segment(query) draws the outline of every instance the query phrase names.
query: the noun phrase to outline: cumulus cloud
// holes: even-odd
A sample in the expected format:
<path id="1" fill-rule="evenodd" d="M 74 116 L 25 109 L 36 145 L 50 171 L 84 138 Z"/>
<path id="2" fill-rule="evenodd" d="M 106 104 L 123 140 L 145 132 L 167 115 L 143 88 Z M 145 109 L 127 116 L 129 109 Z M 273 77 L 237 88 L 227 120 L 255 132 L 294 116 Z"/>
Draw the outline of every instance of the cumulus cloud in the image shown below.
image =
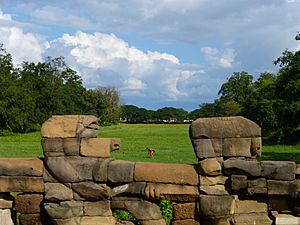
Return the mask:
<path id="1" fill-rule="evenodd" d="M 211 64 L 224 68 L 232 68 L 233 66 L 234 61 L 236 53 L 235 53 L 234 49 L 230 48 L 226 48 L 225 50 L 221 51 L 216 48 L 210 47 L 203 47 L 202 46 L 201 51 L 206 57 Z"/>

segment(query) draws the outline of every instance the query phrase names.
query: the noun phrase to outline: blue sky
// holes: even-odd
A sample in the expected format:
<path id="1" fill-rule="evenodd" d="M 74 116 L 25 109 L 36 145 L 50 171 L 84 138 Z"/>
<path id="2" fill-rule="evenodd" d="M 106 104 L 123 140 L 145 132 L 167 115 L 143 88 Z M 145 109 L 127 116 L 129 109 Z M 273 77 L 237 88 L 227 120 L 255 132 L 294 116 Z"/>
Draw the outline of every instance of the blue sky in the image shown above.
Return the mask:
<path id="1" fill-rule="evenodd" d="M 0 0 L 0 43 L 13 55 L 15 64 L 19 64 L 23 61 L 41 61 L 47 56 L 63 56 L 69 66 L 76 70 L 82 77 L 86 88 L 94 88 L 98 86 L 113 86 L 119 90 L 122 104 L 132 104 L 150 109 L 156 109 L 167 106 L 182 108 L 189 110 L 197 109 L 200 103 L 213 102 L 222 83 L 235 72 L 244 70 L 257 77 L 263 71 L 277 72 L 272 62 L 287 48 L 291 50 L 300 50 L 300 45 L 293 39 L 300 29 L 300 0 L 214 0 L 129 0 L 125 1 L 115 0 L 78 0 L 68 1 Z"/>

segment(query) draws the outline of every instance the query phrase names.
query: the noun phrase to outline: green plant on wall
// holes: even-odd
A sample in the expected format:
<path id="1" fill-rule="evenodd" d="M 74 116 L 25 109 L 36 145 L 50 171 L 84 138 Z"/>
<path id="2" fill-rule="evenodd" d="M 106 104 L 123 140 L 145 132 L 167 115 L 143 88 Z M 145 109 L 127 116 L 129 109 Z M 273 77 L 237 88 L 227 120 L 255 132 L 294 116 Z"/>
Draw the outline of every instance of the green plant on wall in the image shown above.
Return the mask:
<path id="1" fill-rule="evenodd" d="M 113 215 L 118 222 L 123 221 L 130 221 L 134 223 L 135 224 L 140 224 L 135 217 L 131 215 L 128 211 L 124 210 L 115 210 L 113 214 Z"/>
<path id="2" fill-rule="evenodd" d="M 172 203 L 168 200 L 161 200 L 160 205 L 160 209 L 163 217 L 166 222 L 167 225 L 171 224 L 171 222 L 173 218 L 173 207 Z"/>

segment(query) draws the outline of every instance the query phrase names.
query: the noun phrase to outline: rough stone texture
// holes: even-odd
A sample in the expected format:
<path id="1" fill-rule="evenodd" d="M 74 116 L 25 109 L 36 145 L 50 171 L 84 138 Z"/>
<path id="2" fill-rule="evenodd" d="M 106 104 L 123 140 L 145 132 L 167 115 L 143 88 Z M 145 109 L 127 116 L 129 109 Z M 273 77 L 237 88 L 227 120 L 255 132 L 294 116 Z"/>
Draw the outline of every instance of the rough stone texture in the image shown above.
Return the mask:
<path id="1" fill-rule="evenodd" d="M 112 216 L 112 212 L 110 208 L 110 201 L 106 200 L 104 201 L 88 202 L 84 202 L 84 215 L 87 216 Z"/>
<path id="2" fill-rule="evenodd" d="M 57 183 L 45 183 L 45 199 L 48 201 L 69 201 L 73 199 L 73 190 L 63 184 Z"/>
<path id="3" fill-rule="evenodd" d="M 220 139 L 213 140 L 211 139 L 194 139 L 196 140 L 191 140 L 194 150 L 195 153 L 197 158 L 202 159 L 208 158 L 212 158 L 216 157 L 216 153 L 217 151 L 219 152 L 220 150 L 218 149 L 214 149 L 218 146 L 221 146 L 221 151 L 222 151 L 222 140 Z M 218 140 L 221 144 L 220 145 L 214 144 L 212 143 L 215 142 Z"/>
<path id="4" fill-rule="evenodd" d="M 37 158 L 0 158 L 0 175 L 15 176 L 42 176 L 43 172 L 43 161 Z"/>
<path id="5" fill-rule="evenodd" d="M 64 156 L 63 141 L 63 139 L 61 138 L 42 138 L 41 142 L 43 150 L 44 155 L 47 156 L 51 157 L 52 155 L 53 157 L 60 156 Z"/>
<path id="6" fill-rule="evenodd" d="M 81 181 L 81 178 L 77 171 L 66 161 L 65 157 L 46 157 L 45 160 L 47 166 L 49 170 L 49 171 L 53 177 L 62 183 L 68 183 L 77 182 Z"/>
<path id="7" fill-rule="evenodd" d="M 8 200 L 0 198 L 0 209 L 7 209 L 12 208 L 13 202 L 12 200 Z"/>
<path id="8" fill-rule="evenodd" d="M 198 198 L 199 194 L 197 186 L 187 186 L 183 185 L 167 184 L 151 183 L 147 183 L 146 189 L 145 190 L 145 194 L 147 198 L 154 199 L 162 199 L 166 198 L 171 200 L 174 201 L 194 201 Z"/>
<path id="9" fill-rule="evenodd" d="M 214 186 L 200 186 L 200 194 L 213 195 L 221 195 L 219 196 L 225 195 L 229 195 L 228 191 L 226 190 L 224 185 L 216 185 Z"/>
<path id="10" fill-rule="evenodd" d="M 232 175 L 230 174 L 244 175 L 256 177 L 261 176 L 261 167 L 260 162 L 254 161 L 246 161 L 244 160 L 231 158 L 231 159 L 226 160 L 223 162 L 224 170 L 225 174 Z"/>
<path id="11" fill-rule="evenodd" d="M 268 189 L 268 195 L 284 195 L 297 196 L 298 189 L 297 184 L 296 182 L 287 181 L 269 180 L 267 181 Z"/>
<path id="12" fill-rule="evenodd" d="M 14 224 L 11 217 L 11 213 L 10 209 L 0 209 L 0 220 L 1 224 L 6 225 L 14 225 Z"/>
<path id="13" fill-rule="evenodd" d="M 267 204 L 263 202 L 259 202 L 254 200 L 239 200 L 237 199 L 235 203 L 235 212 L 236 214 L 247 213 L 266 213 L 268 210 L 268 206 Z"/>
<path id="14" fill-rule="evenodd" d="M 0 176 L 0 192 L 31 192 L 36 193 L 34 192 L 40 193 L 44 192 L 44 182 L 42 177 L 34 177 L 16 176 Z"/>
<path id="15" fill-rule="evenodd" d="M 262 142 L 261 137 L 257 137 L 255 138 L 251 138 L 251 146 L 250 151 L 251 149 L 251 155 L 256 157 L 257 156 L 261 156 L 262 150 Z"/>
<path id="16" fill-rule="evenodd" d="M 59 181 L 52 176 L 48 170 L 48 168 L 44 168 L 43 175 L 44 182 L 58 183 Z"/>
<path id="17" fill-rule="evenodd" d="M 21 214 L 19 218 L 20 224 L 23 225 L 42 225 L 41 218 L 40 219 L 40 214 Z"/>
<path id="18" fill-rule="evenodd" d="M 118 149 L 120 144 L 120 140 L 119 139 L 105 138 L 83 138 L 82 140 L 81 138 L 80 149 L 80 153 L 82 156 L 97 157 L 107 158 L 110 157 L 110 152 Z"/>
<path id="19" fill-rule="evenodd" d="M 287 161 L 263 161 L 261 162 L 262 172 L 262 176 L 270 179 L 279 180 L 294 180 L 295 178 L 296 166 L 295 162 Z"/>
<path id="20" fill-rule="evenodd" d="M 148 220 L 140 221 L 141 223 L 141 225 L 166 225 L 166 223 L 164 219 L 159 219 L 161 220 Z"/>
<path id="21" fill-rule="evenodd" d="M 190 126 L 190 139 L 197 139 L 205 137 L 211 139 L 218 138 L 253 137 L 261 137 L 261 130 L 259 126 L 255 123 L 243 117 L 239 116 L 233 117 L 227 117 L 205 118 L 200 118 L 194 121 Z"/>
<path id="22" fill-rule="evenodd" d="M 279 215 L 275 215 L 275 224 L 278 225 L 299 225 L 300 223 L 300 217 L 297 217 L 293 215 L 287 214 L 277 214 Z"/>
<path id="23" fill-rule="evenodd" d="M 15 206 L 17 211 L 23 213 L 40 213 L 40 205 L 43 199 L 43 195 L 35 194 L 24 194 L 22 195 L 17 195 L 15 199 Z"/>
<path id="24" fill-rule="evenodd" d="M 250 152 L 251 146 L 251 138 L 225 138 L 223 144 L 223 156 L 228 157 L 237 157 L 242 156 L 247 157 L 251 157 L 251 150 Z"/>
<path id="25" fill-rule="evenodd" d="M 153 182 L 166 183 L 181 184 L 196 185 L 199 183 L 198 179 L 198 175 L 195 169 L 192 165 L 180 164 L 175 164 L 155 163 L 138 162 L 135 164 L 134 177 L 134 181 L 144 181 Z"/>
<path id="26" fill-rule="evenodd" d="M 144 200 L 140 201 L 126 201 L 125 204 L 126 209 L 135 217 L 139 220 L 158 220 L 162 219 L 162 217 L 159 206 L 153 203 L 146 201 L 142 201 Z"/>
<path id="27" fill-rule="evenodd" d="M 269 210 L 276 211 L 280 212 L 285 211 L 287 210 L 292 211 L 294 207 L 294 202 L 291 198 L 286 196 L 283 199 L 282 196 L 271 196 L 273 197 L 269 197 L 269 202 L 268 207 L 269 205 Z"/>
<path id="28" fill-rule="evenodd" d="M 46 203 L 45 202 L 44 207 L 50 217 L 54 219 L 65 219 L 75 217 L 79 217 L 83 216 L 83 202 L 81 201 L 65 201 L 63 202 L 58 203 L 60 204 L 54 203 Z"/>
<path id="29" fill-rule="evenodd" d="M 267 194 L 268 191 L 267 188 L 255 187 L 253 188 L 247 188 L 247 193 L 250 195 L 263 194 Z"/>
<path id="30" fill-rule="evenodd" d="M 247 176 L 241 175 L 232 175 L 231 178 L 231 189 L 234 190 L 239 190 L 243 188 L 247 188 Z"/>
<path id="31" fill-rule="evenodd" d="M 63 141 L 63 149 L 66 156 L 77 156 L 79 155 L 80 143 L 79 138 L 64 138 Z"/>
<path id="32" fill-rule="evenodd" d="M 221 173 L 221 164 L 215 159 L 217 158 L 210 158 L 202 160 L 199 163 L 199 173 L 202 175 L 220 175 Z"/>
<path id="33" fill-rule="evenodd" d="M 99 182 L 105 182 L 107 181 L 108 171 L 108 165 L 111 160 L 109 159 L 98 159 L 96 163 L 94 165 L 92 172 L 94 181 Z"/>
<path id="34" fill-rule="evenodd" d="M 197 212 L 196 203 L 183 203 L 179 204 L 173 204 L 174 216 L 174 220 L 191 219 L 192 219 L 196 218 L 198 213 Z"/>
<path id="35" fill-rule="evenodd" d="M 131 182 L 133 183 L 126 184 L 119 186 L 116 187 L 111 190 L 111 195 L 112 197 L 119 196 L 136 196 L 136 195 L 140 196 L 145 194 L 146 182 Z"/>
<path id="36" fill-rule="evenodd" d="M 248 187 L 250 188 L 254 188 L 258 187 L 265 188 L 267 187 L 267 182 L 265 178 L 258 178 L 260 179 L 248 180 Z"/>
<path id="37" fill-rule="evenodd" d="M 108 180 L 115 183 L 122 183 L 131 182 L 133 181 L 133 177 L 134 167 L 135 163 L 121 160 L 110 161 L 108 168 Z"/>
<path id="38" fill-rule="evenodd" d="M 73 168 L 74 168 L 79 176 L 79 181 L 92 181 L 93 179 L 93 170 L 94 166 L 98 160 L 98 158 L 86 157 L 72 156 L 68 156 L 70 157 L 65 157 L 66 162 Z"/>
<path id="39" fill-rule="evenodd" d="M 110 188 L 105 186 L 101 185 L 91 182 L 82 182 L 80 183 L 73 183 L 72 185 L 72 189 L 76 192 L 82 197 L 86 199 L 93 200 L 101 200 L 108 199 L 110 196 Z"/>
<path id="40" fill-rule="evenodd" d="M 172 225 L 200 225 L 200 223 L 193 219 L 186 219 L 184 220 L 177 220 L 173 221 Z"/>
<path id="41" fill-rule="evenodd" d="M 255 224 L 264 225 L 272 225 L 272 220 L 266 215 L 268 214 L 262 213 L 250 213 L 248 214 L 235 214 L 234 217 L 234 221 L 236 225 L 251 225 Z"/>
<path id="42" fill-rule="evenodd" d="M 200 185 L 203 186 L 207 186 L 220 185 L 224 185 L 225 183 L 229 178 L 227 176 L 223 176 L 223 175 L 213 177 L 211 176 L 204 176 L 200 175 L 199 177 Z"/>
<path id="43" fill-rule="evenodd" d="M 62 219 L 53 219 L 50 221 L 54 224 L 52 225 L 81 225 L 81 217 L 72 217 L 74 218 Z"/>
<path id="44" fill-rule="evenodd" d="M 200 224 L 203 225 L 232 225 L 231 220 L 229 216 L 224 216 L 226 217 L 218 217 L 202 218 L 200 220 Z"/>
<path id="45" fill-rule="evenodd" d="M 91 217 L 86 216 L 82 217 L 80 225 L 114 225 L 116 224 L 116 220 L 111 216 L 107 217 L 97 216 Z"/>
<path id="46" fill-rule="evenodd" d="M 235 196 L 216 196 L 200 195 L 200 215 L 203 216 L 222 217 L 233 214 L 234 210 Z"/>
<path id="47" fill-rule="evenodd" d="M 53 116 L 45 122 L 42 126 L 41 131 L 41 137 L 54 138 L 83 137 L 97 137 L 98 131 L 98 122 L 99 122 L 98 118 L 97 118 L 93 116 L 75 115 L 67 115 L 63 116 Z"/>

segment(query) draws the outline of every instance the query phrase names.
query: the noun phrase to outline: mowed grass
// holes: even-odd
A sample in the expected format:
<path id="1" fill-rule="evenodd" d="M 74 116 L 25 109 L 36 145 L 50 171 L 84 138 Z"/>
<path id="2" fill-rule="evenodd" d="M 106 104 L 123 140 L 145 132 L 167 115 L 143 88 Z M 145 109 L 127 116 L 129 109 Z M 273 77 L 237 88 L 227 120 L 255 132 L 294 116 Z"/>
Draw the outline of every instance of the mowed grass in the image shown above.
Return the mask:
<path id="1" fill-rule="evenodd" d="M 115 137 L 121 139 L 121 143 L 120 150 L 113 152 L 112 157 L 119 160 L 138 161 L 176 163 L 182 163 L 193 164 L 197 162 L 188 134 L 189 124 L 121 124 L 107 127 L 100 127 L 99 137 Z M 43 157 L 40 141 L 40 135 L 39 131 L 34 133 L 24 134 L 17 134 L 9 136 L 4 136 L 0 137 L 0 157 Z M 264 145 L 261 160 L 288 160 L 300 163 L 300 145 L 293 146 L 275 145 Z M 149 158 L 145 147 L 153 147 L 156 151 L 154 158 Z"/>

